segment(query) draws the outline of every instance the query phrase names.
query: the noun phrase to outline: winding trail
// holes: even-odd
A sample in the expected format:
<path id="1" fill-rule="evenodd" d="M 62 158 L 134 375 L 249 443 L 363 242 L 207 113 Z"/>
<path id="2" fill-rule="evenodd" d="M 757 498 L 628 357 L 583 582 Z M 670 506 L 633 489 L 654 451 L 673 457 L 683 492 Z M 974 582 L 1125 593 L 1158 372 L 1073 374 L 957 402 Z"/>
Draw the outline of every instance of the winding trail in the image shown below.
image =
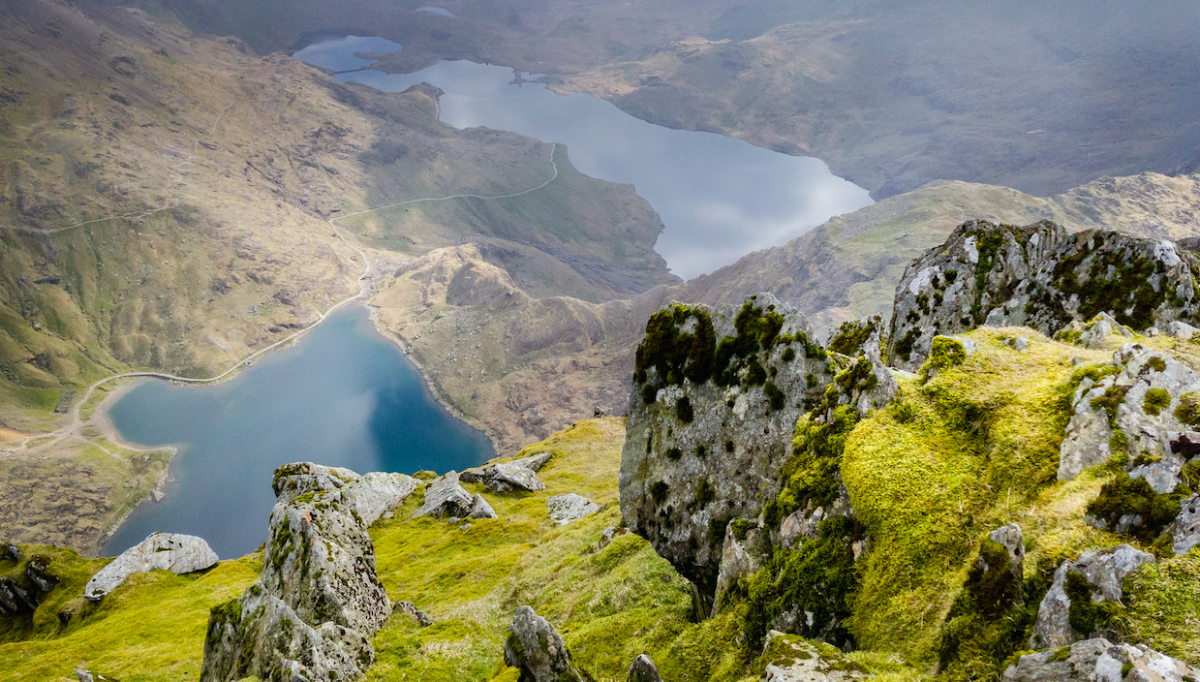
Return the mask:
<path id="1" fill-rule="evenodd" d="M 82 433 L 84 422 L 80 410 L 90 399 L 96 389 L 106 383 L 119 379 L 148 377 L 183 383 L 200 385 L 219 382 L 239 369 L 249 365 L 257 358 L 302 336 L 318 326 L 337 310 L 367 294 L 372 271 L 370 260 L 365 250 L 348 239 L 338 227 L 336 222 L 357 216 L 412 204 L 445 202 L 462 199 L 499 200 L 522 196 L 544 188 L 557 179 L 559 173 L 555 159 L 557 144 L 551 143 L 550 162 L 553 172 L 549 179 L 536 186 L 519 192 L 501 195 L 456 194 L 443 197 L 418 198 L 385 205 L 330 218 L 326 220 L 340 241 L 356 252 L 364 264 L 363 272 L 358 279 L 359 289 L 357 293 L 335 303 L 318 316 L 312 324 L 272 344 L 241 359 L 219 375 L 203 379 L 183 377 L 166 373 L 149 371 L 131 372 L 109 376 L 90 385 L 82 398 L 73 406 L 71 423 L 55 431 L 30 436 L 15 446 L 6 449 L 10 451 L 24 448 L 30 441 L 50 438 L 46 446 L 68 437 L 76 437 L 91 443 Z M 36 230 L 40 233 L 53 233 L 123 216 L 110 216 L 70 226 L 48 230 Z M 137 215 L 139 217 L 170 209 L 164 208 Z"/>

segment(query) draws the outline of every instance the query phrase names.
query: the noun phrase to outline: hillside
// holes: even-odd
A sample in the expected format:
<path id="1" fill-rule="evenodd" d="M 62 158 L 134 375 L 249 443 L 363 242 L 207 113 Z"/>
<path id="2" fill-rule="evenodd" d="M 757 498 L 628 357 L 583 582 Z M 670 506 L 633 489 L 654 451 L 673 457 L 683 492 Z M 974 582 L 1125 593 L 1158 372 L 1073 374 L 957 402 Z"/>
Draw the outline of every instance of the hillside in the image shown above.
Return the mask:
<path id="1" fill-rule="evenodd" d="M 588 300 L 603 300 L 675 281 L 651 247 L 662 226 L 653 210 L 629 188 L 605 183 L 574 172 L 565 148 L 498 131 L 455 129 L 437 122 L 435 92 L 421 87 L 394 96 L 342 83 L 280 54 L 261 59 L 235 38 L 200 39 L 171 17 L 124 8 L 25 0 L 0 7 L 0 89 L 0 430 L 5 442 L 0 525 L 7 537 L 58 542 L 87 550 L 159 482 L 167 457 L 117 448 L 93 425 L 80 426 L 71 415 L 89 384 L 116 373 L 145 369 L 194 378 L 212 377 L 318 321 L 324 311 L 429 250 L 478 238 L 525 255 L 507 263 L 520 279 Z M 464 194 L 486 198 L 422 202 Z"/>
<path id="2" fill-rule="evenodd" d="M 979 327 L 936 343 L 917 374 L 883 368 L 878 324 L 844 328 L 827 347 L 806 338 L 807 321 L 765 294 L 736 307 L 664 307 L 640 342 L 630 417 L 584 420 L 525 449 L 501 455 L 533 458 L 543 490 L 501 490 L 483 469 L 461 494 L 481 496 L 498 518 L 424 515 L 448 502 L 446 480 L 426 471 L 369 530 L 371 572 L 395 607 L 371 638 L 367 679 L 517 680 L 523 664 L 504 653 L 518 607 L 529 606 L 563 636 L 571 670 L 595 679 L 623 679 L 639 654 L 651 658 L 662 680 L 758 681 L 816 664 L 826 671 L 810 679 L 1000 680 L 1089 680 L 1075 656 L 1118 656 L 1111 680 L 1186 679 L 1200 662 L 1193 624 L 1200 618 L 1199 563 L 1189 506 L 1196 497 L 1191 431 L 1200 350 L 1187 332 L 1137 332 L 1099 317 L 1055 340 L 1029 327 Z M 69 678 L 76 666 L 121 679 L 158 680 L 198 674 L 202 652 L 223 646 L 212 624 L 227 619 L 237 594 L 259 598 L 269 569 L 282 572 L 300 609 L 308 582 L 339 569 L 338 553 L 313 553 L 294 543 L 283 519 L 297 507 L 315 515 L 338 513 L 338 500 L 357 499 L 382 513 L 374 498 L 332 497 L 347 479 L 299 496 L 282 483 L 311 465 L 290 465 L 277 472 L 273 538 L 262 551 L 190 576 L 157 571 L 134 576 L 94 605 L 78 596 L 86 579 L 109 560 L 83 560 L 72 551 L 23 544 L 21 562 L 1 561 L 0 572 L 21 585 L 36 553 L 49 560 L 31 574 L 59 577 L 32 615 L 0 616 L 2 679 Z M 699 586 L 680 563 L 701 561 L 709 543 L 720 575 L 711 614 L 694 612 Z M 953 264 L 964 237 L 991 238 L 1017 230 L 980 223 L 962 227 L 947 244 L 924 255 L 936 268 Z M 556 524 L 549 499 L 569 492 L 596 502 L 593 514 Z M 1090 253 L 1154 243 L 1096 231 Z M 1195 287 L 1181 296 L 1162 289 L 1149 305 L 1196 305 Z M 1111 446 L 1100 458 L 1072 446 L 1095 431 Z M 731 485 L 712 474 L 732 464 L 740 477 L 762 477 L 762 486 Z M 979 280 L 991 295 L 1006 290 L 993 263 Z M 1184 278 L 1200 260 L 1186 254 L 1164 271 Z M 266 656 L 293 637 L 285 629 L 252 654 Z M 800 405 L 798 413 L 770 397 L 775 385 Z M 337 526 L 316 515 L 313 526 L 337 541 Z M 753 451 L 774 464 L 744 467 L 740 458 Z M 1112 277 L 1073 260 L 1077 276 Z M 1065 474 L 1077 453 L 1091 458 Z M 797 421 L 781 431 L 771 428 L 779 418 Z"/>
<path id="3" fill-rule="evenodd" d="M 1200 91 L 1193 76 L 1198 66 L 1191 39 L 1200 29 L 1200 11 L 1189 1 L 1109 3 L 1101 13 L 1082 0 L 1049 4 L 1023 0 L 1000 6 L 980 1 L 798 3 L 786 0 L 651 0 L 636 3 L 523 0 L 499 6 L 451 1 L 442 3 L 454 18 L 420 11 L 421 1 L 349 0 L 334 6 L 316 0 L 259 2 L 251 8 L 234 0 L 164 1 L 196 31 L 241 37 L 260 53 L 291 49 L 335 30 L 392 39 L 405 48 L 377 67 L 395 72 L 413 72 L 441 58 L 487 61 L 546 76 L 553 87 L 593 94 L 640 118 L 670 127 L 718 132 L 786 153 L 816 156 L 879 199 L 909 192 L 938 179 L 1008 186 L 1036 196 L 1054 195 L 1099 178 L 1145 172 L 1190 173 L 1200 164 L 1200 129 L 1195 113 Z"/>

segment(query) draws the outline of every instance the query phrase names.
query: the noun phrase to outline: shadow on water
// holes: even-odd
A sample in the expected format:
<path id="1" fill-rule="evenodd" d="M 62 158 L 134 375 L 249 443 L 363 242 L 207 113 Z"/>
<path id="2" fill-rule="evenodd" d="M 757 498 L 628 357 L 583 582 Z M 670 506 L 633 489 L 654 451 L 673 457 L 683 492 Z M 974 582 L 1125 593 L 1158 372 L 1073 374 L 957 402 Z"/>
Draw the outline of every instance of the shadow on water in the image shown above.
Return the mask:
<path id="1" fill-rule="evenodd" d="M 487 436 L 451 415 L 431 394 L 419 372 L 392 343 L 377 333 L 363 308 L 354 306 L 335 314 L 293 346 L 272 353 L 230 381 L 213 386 L 180 386 L 160 381 L 146 381 L 121 398 L 109 411 L 112 421 L 125 440 L 147 446 L 180 445 L 180 453 L 172 463 L 167 497 L 158 503 L 143 503 L 105 544 L 104 553 L 113 556 L 157 531 L 193 534 L 205 538 L 221 557 L 234 557 L 254 550 L 266 538 L 267 520 L 275 499 L 270 485 L 275 467 L 298 460 L 345 467 L 357 472 L 384 471 L 411 473 L 426 468 L 441 472 L 478 465 L 494 454 Z"/>

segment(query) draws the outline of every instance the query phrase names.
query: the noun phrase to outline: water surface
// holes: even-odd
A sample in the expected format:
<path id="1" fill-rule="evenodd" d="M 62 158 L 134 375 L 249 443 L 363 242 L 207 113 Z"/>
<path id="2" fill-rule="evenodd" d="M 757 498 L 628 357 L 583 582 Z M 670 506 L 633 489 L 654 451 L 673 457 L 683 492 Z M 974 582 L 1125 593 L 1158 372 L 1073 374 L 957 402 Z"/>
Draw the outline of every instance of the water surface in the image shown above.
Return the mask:
<path id="1" fill-rule="evenodd" d="M 418 11 L 422 11 L 427 12 L 438 14 L 444 16 L 454 18 L 452 17 L 456 16 L 449 11 L 443 8 L 431 6 L 418 7 Z"/>
<path id="2" fill-rule="evenodd" d="M 674 273 L 687 279 L 732 263 L 747 253 L 785 243 L 833 217 L 872 204 L 867 190 L 834 176 L 820 159 L 781 154 L 718 134 L 669 129 L 630 116 L 608 102 L 583 94 L 559 95 L 534 82 L 515 82 L 512 69 L 463 61 L 445 61 L 413 74 L 393 75 L 368 69 L 338 75 L 338 79 L 366 84 L 383 91 L 398 92 L 423 81 L 445 90 L 440 100 L 440 120 L 459 128 L 479 126 L 520 133 L 543 141 L 567 144 L 573 166 L 593 177 L 632 185 L 657 210 L 666 228 L 654 247 Z M 332 41 L 318 45 L 338 50 Z M 309 59 L 298 51 L 296 59 Z"/>
<path id="3" fill-rule="evenodd" d="M 360 473 L 375 471 L 459 470 L 480 464 L 493 454 L 487 436 L 450 415 L 429 393 L 418 371 L 393 344 L 377 333 L 363 308 L 354 306 L 333 315 L 294 346 L 271 353 L 231 381 L 209 386 L 186 386 L 155 380 L 140 384 L 111 407 L 110 417 L 124 439 L 150 447 L 181 443 L 180 453 L 172 463 L 166 498 L 158 503 L 143 503 L 107 542 L 103 553 L 114 556 L 156 531 L 188 533 L 205 538 L 221 558 L 233 558 L 253 550 L 266 539 L 268 516 L 275 499 L 271 487 L 273 469 L 288 462 L 307 461 L 348 468 Z"/>
<path id="4" fill-rule="evenodd" d="M 371 65 L 376 61 L 361 58 L 355 55 L 395 52 L 403 49 L 400 44 L 381 38 L 373 37 L 347 36 L 340 38 L 321 41 L 308 46 L 294 53 L 293 57 L 307 63 L 337 72 L 354 70 Z"/>

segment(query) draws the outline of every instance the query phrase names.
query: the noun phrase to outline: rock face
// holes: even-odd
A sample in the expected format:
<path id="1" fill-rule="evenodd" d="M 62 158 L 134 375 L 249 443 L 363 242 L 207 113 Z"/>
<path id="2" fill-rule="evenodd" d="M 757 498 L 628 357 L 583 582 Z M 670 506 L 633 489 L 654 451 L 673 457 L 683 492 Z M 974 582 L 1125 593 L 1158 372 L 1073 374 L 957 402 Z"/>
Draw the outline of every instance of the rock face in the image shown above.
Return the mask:
<path id="1" fill-rule="evenodd" d="M 1200 257 L 1169 242 L 1138 238 L 1107 231 L 1088 231 L 1072 234 L 1048 220 L 1025 227 L 992 224 L 985 221 L 970 221 L 958 227 L 945 243 L 926 252 L 907 267 L 896 294 L 887 355 L 889 365 L 914 371 L 927 358 L 934 335 L 954 335 L 985 324 L 993 326 L 1029 326 L 1051 336 L 1074 320 L 1089 320 L 1102 312 L 1111 311 L 1115 322 L 1139 330 L 1180 320 L 1195 320 L 1200 309 L 1200 296 L 1192 277 L 1200 268 Z"/>
<path id="2" fill-rule="evenodd" d="M 869 678 L 856 666 L 843 659 L 837 650 L 827 645 L 819 645 L 776 631 L 770 631 L 767 636 L 764 657 L 767 661 L 763 682 L 846 682 Z"/>
<path id="3" fill-rule="evenodd" d="M 804 405 L 818 400 L 833 376 L 828 354 L 813 339 L 813 331 L 802 315 L 768 295 L 758 295 L 739 307 L 725 306 L 718 311 L 702 306 L 670 305 L 655 313 L 648 323 L 646 337 L 639 346 L 619 481 L 622 513 L 630 528 L 644 537 L 696 587 L 703 613 L 710 611 L 716 589 L 725 523 L 734 518 L 756 518 L 765 500 L 779 490 L 775 472 L 790 454 L 790 436 Z"/>
<path id="4" fill-rule="evenodd" d="M 1173 537 L 1172 549 L 1175 554 L 1182 555 L 1187 553 L 1200 542 L 1200 494 L 1194 494 L 1181 502 L 1181 510 L 1174 522 L 1166 529 Z"/>
<path id="5" fill-rule="evenodd" d="M 520 682 L 584 682 L 589 679 L 574 668 L 568 651 L 559 633 L 546 619 L 539 616 L 528 606 L 521 606 L 515 611 L 504 653 L 506 665 L 520 669 Z"/>
<path id="6" fill-rule="evenodd" d="M 551 497 L 547 501 L 547 505 L 550 511 L 550 518 L 561 525 L 566 524 L 599 511 L 599 506 L 587 498 L 574 493 L 568 493 Z"/>
<path id="7" fill-rule="evenodd" d="M 137 545 L 124 552 L 90 579 L 85 587 L 84 596 L 91 601 L 98 601 L 125 581 L 130 575 L 156 570 L 168 570 L 176 574 L 184 574 L 209 569 L 218 563 L 218 557 L 202 538 L 178 534 L 154 533 Z"/>
<path id="8" fill-rule="evenodd" d="M 1006 682 L 1119 682 L 1123 680 L 1143 682 L 1183 682 L 1200 678 L 1200 670 L 1150 649 L 1144 645 L 1113 644 L 1102 637 L 1078 642 L 1066 647 L 1048 650 L 1022 656 L 1017 663 L 1005 670 L 1002 679 Z"/>
<path id="9" fill-rule="evenodd" d="M 376 576 L 373 545 L 366 529 L 384 513 L 394 509 L 417 488 L 417 481 L 401 474 L 369 474 L 362 477 L 348 470 L 303 463 L 283 466 L 276 470 L 273 485 L 278 500 L 271 515 L 262 577 L 239 599 L 214 607 L 210 615 L 200 680 L 223 681 L 255 676 L 266 679 L 347 680 L 360 676 L 375 660 L 370 639 L 392 612 L 386 592 Z"/>
<path id="10" fill-rule="evenodd" d="M 494 519 L 499 517 L 489 503 L 479 494 L 474 494 L 469 518 L 476 519 Z"/>
<path id="11" fill-rule="evenodd" d="M 1079 632 L 1071 623 L 1088 620 L 1077 604 L 1073 606 L 1072 599 L 1087 599 L 1092 605 L 1107 602 L 1118 602 L 1123 595 L 1122 580 L 1141 566 L 1155 561 L 1154 556 L 1126 544 L 1106 550 L 1084 552 L 1076 561 L 1065 561 L 1056 572 L 1051 587 L 1040 604 L 1033 634 L 1030 641 L 1030 648 L 1062 647 L 1094 634 L 1090 632 Z"/>
<path id="12" fill-rule="evenodd" d="M 1136 343 L 1128 343 L 1115 353 L 1112 362 L 1100 372 L 1109 374 L 1099 379 L 1083 378 L 1075 393 L 1073 412 L 1060 452 L 1059 480 L 1071 480 L 1085 468 L 1107 461 L 1113 455 L 1112 444 L 1119 431 L 1134 461 L 1126 468 L 1131 478 L 1144 478 L 1157 493 L 1171 493 L 1180 482 L 1180 472 L 1193 454 L 1191 442 L 1200 442 L 1200 435 L 1190 430 L 1200 425 L 1200 413 L 1193 407 L 1200 398 L 1200 378 L 1187 367 L 1166 355 Z"/>
<path id="13" fill-rule="evenodd" d="M 440 517 L 453 517 L 462 518 L 467 517 L 472 513 L 474 506 L 474 498 L 459 484 L 459 478 L 456 472 L 451 471 L 443 476 L 431 482 L 425 492 L 424 504 L 414 513 L 414 518 L 429 515 Z"/>
<path id="14" fill-rule="evenodd" d="M 641 654 L 635 660 L 631 666 L 628 677 L 628 682 L 663 682 L 663 681 L 653 661 L 646 654 Z"/>

